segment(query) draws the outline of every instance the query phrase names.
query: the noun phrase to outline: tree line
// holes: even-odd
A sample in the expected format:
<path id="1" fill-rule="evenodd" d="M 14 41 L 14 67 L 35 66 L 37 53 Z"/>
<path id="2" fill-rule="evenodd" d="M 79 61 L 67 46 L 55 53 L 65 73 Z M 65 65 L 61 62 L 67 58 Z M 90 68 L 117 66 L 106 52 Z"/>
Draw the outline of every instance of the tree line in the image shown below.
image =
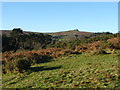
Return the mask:
<path id="1" fill-rule="evenodd" d="M 36 34 L 34 33 L 25 34 L 22 32 L 24 31 L 19 28 L 15 28 L 15 30 L 14 28 L 10 34 L 10 36 L 3 35 L 2 38 L 2 52 L 9 51 L 15 51 L 19 49 L 26 49 L 30 50 L 35 49 L 40 49 L 45 48 L 47 44 L 51 43 L 52 39 L 52 36 L 48 35 L 45 35 L 41 33 Z"/>

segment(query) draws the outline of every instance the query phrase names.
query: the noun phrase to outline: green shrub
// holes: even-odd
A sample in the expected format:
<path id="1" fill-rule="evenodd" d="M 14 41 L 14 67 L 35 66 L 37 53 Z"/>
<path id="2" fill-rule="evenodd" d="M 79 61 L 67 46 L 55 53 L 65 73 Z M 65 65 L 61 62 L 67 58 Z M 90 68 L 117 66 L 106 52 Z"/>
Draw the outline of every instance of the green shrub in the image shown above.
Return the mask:
<path id="1" fill-rule="evenodd" d="M 25 70 L 30 68 L 30 62 L 28 60 L 22 59 L 17 59 L 19 60 L 14 60 L 15 62 L 15 66 L 20 70 Z"/>
<path id="2" fill-rule="evenodd" d="M 23 58 L 19 59 L 16 59 L 6 63 L 5 66 L 5 68 L 4 68 L 6 72 L 12 72 L 16 71 L 21 72 L 24 70 L 28 70 L 30 68 L 31 64 L 29 61 Z"/>

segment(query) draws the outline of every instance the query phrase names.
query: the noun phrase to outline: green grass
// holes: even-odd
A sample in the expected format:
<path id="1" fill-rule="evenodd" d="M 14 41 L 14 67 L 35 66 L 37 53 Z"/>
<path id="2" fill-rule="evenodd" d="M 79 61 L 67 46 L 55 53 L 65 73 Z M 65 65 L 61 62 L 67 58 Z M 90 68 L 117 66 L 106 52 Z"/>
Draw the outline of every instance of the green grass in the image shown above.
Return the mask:
<path id="1" fill-rule="evenodd" d="M 48 88 L 53 87 L 58 88 L 56 87 L 63 88 L 98 88 L 96 87 L 103 88 L 119 88 L 118 71 L 120 68 L 118 65 L 118 57 L 119 56 L 110 54 L 108 55 L 96 55 L 92 56 L 86 55 L 73 55 L 57 59 L 54 59 L 54 60 L 50 62 L 33 65 L 31 68 L 31 71 L 28 73 L 26 72 L 22 74 L 18 73 L 19 74 L 9 74 L 11 73 L 5 74 L 3 76 L 3 88 Z"/>

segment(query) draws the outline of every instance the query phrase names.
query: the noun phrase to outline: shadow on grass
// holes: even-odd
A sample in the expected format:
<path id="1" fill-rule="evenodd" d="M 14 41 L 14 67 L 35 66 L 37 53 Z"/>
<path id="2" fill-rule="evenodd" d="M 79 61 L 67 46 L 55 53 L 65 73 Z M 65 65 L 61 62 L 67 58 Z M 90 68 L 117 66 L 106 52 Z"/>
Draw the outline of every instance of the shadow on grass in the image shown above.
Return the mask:
<path id="1" fill-rule="evenodd" d="M 30 70 L 34 72 L 36 72 L 48 70 L 60 69 L 62 66 L 50 67 L 40 66 L 42 67 L 32 67 Z"/>

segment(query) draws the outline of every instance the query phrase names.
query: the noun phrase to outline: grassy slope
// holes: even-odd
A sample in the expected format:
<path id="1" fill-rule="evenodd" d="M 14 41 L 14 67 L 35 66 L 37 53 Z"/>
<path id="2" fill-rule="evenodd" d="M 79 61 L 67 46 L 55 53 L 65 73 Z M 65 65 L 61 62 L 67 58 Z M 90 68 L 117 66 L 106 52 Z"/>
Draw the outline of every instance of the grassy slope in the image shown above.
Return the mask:
<path id="1" fill-rule="evenodd" d="M 13 74 L 9 74 L 3 75 L 3 87 L 10 88 L 43 88 L 52 87 L 69 88 L 76 88 L 76 87 L 80 88 L 93 87 L 91 88 L 98 87 L 103 88 L 110 87 L 108 88 L 117 87 L 118 85 L 118 56 L 114 55 L 97 55 L 93 56 L 83 55 L 72 55 L 70 56 L 65 57 L 58 59 L 53 59 L 55 60 L 50 62 L 39 64 L 33 65 L 32 67 L 32 71 L 31 73 L 17 74 L 18 75 Z"/>

